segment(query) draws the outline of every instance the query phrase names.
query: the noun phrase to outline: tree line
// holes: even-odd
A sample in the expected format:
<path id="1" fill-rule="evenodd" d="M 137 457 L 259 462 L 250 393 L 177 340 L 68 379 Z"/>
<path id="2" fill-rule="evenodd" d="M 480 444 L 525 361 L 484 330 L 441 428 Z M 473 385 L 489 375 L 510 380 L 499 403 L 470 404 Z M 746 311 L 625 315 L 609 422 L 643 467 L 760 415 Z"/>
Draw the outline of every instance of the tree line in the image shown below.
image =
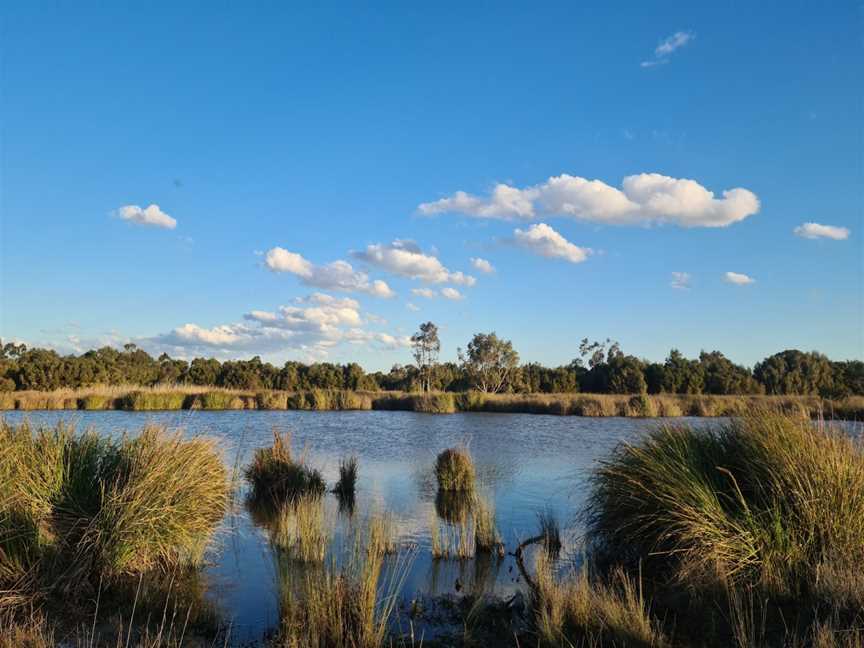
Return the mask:
<path id="1" fill-rule="evenodd" d="M 463 350 L 457 350 L 458 362 L 438 362 L 441 346 L 436 325 L 427 321 L 412 338 L 414 364 L 394 365 L 389 372 L 366 372 L 359 364 L 305 363 L 290 361 L 279 367 L 260 359 L 221 361 L 213 358 L 175 359 L 165 354 L 155 357 L 130 343 L 121 350 L 108 346 L 78 355 L 60 355 L 56 351 L 0 341 L 0 391 L 45 390 L 119 384 L 143 385 L 180 384 L 222 387 L 241 390 L 295 390 L 322 389 L 418 391 L 470 391 L 524 393 L 575 393 L 784 394 L 816 395 L 832 399 L 864 394 L 864 361 L 832 361 L 821 353 L 787 350 L 768 356 L 751 369 L 732 362 L 719 351 L 701 352 L 698 358 L 688 358 L 673 348 L 663 362 L 651 362 L 625 353 L 617 342 L 581 340 L 576 358 L 566 365 L 550 368 L 537 363 L 521 363 L 512 343 L 492 333 L 477 333 Z"/>

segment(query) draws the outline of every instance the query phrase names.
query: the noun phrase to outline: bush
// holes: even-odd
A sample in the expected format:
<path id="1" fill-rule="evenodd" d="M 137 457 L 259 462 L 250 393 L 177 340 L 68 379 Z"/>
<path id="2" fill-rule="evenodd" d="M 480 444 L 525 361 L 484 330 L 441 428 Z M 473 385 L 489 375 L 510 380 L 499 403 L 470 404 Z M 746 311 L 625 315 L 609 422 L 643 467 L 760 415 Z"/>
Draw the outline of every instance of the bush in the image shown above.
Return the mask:
<path id="1" fill-rule="evenodd" d="M 816 590 L 826 570 L 838 573 L 855 569 L 864 561 L 864 456 L 860 445 L 839 429 L 771 412 L 756 412 L 708 430 L 695 430 L 687 426 L 663 426 L 637 446 L 623 445 L 595 473 L 588 515 L 588 533 L 599 556 L 609 556 L 632 567 L 640 565 L 659 576 L 670 574 L 678 581 L 702 588 L 725 582 L 761 588 L 769 594 L 824 599 L 834 596 Z"/>
<path id="2" fill-rule="evenodd" d="M 466 447 L 450 448 L 443 451 L 437 456 L 435 470 L 439 491 L 454 491 L 473 492 L 475 484 L 475 470 L 473 461 Z"/>
<path id="3" fill-rule="evenodd" d="M 0 425 L 0 527 L 6 528 L 5 538 L 0 537 L 0 563 L 10 564 L 13 553 L 21 557 L 20 545 L 16 551 L 9 539 L 32 538 L 28 544 L 29 560 L 37 562 L 40 574 L 53 565 L 63 565 L 62 573 L 47 579 L 46 587 L 81 585 L 98 576 L 111 579 L 122 574 L 139 574 L 154 568 L 197 563 L 210 536 L 227 507 L 229 491 L 227 471 L 212 442 L 199 438 L 187 440 L 154 427 L 145 428 L 138 437 L 112 441 L 90 433 L 75 435 L 72 428 L 62 425 L 34 430 L 27 423 L 18 426 Z"/>
<path id="4" fill-rule="evenodd" d="M 274 430 L 273 437 L 273 446 L 256 450 L 252 462 L 245 470 L 245 477 L 252 489 L 251 496 L 254 500 L 268 500 L 279 503 L 293 500 L 304 495 L 322 495 L 326 489 L 324 481 L 319 471 L 307 467 L 304 463 L 293 460 L 290 447 L 290 434 L 281 435 Z"/>

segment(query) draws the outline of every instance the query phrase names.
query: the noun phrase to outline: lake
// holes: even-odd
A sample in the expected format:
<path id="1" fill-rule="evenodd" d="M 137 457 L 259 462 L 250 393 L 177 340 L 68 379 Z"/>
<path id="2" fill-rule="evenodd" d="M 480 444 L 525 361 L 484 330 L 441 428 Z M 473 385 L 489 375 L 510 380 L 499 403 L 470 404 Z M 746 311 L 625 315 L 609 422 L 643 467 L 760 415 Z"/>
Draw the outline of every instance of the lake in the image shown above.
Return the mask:
<path id="1" fill-rule="evenodd" d="M 13 423 L 28 418 L 31 422 L 51 424 L 62 419 L 110 436 L 137 431 L 150 422 L 183 429 L 187 435 L 208 435 L 221 439 L 227 466 L 248 462 L 255 447 L 271 445 L 273 429 L 292 432 L 294 453 L 305 452 L 307 463 L 321 470 L 330 488 L 337 481 L 339 459 L 352 454 L 360 458 L 356 516 L 364 517 L 371 511 L 392 512 L 400 546 L 415 547 L 402 591 L 403 601 L 448 595 L 457 597 L 466 592 L 509 595 L 522 586 L 512 557 L 489 561 L 432 561 L 431 554 L 430 518 L 436 514 L 433 464 L 439 451 L 464 442 L 469 447 L 476 463 L 480 490 L 495 507 L 497 526 L 508 551 L 513 551 L 520 541 L 537 533 L 537 512 L 549 510 L 560 521 L 565 543 L 562 560 L 578 560 L 579 512 L 584 504 L 590 470 L 621 441 L 634 441 L 660 423 L 658 419 L 562 417 L 539 415 L 469 413 L 445 415 L 374 411 L 336 412 L 272 411 L 88 412 L 43 412 L 4 412 L 5 419 Z M 234 641 L 256 641 L 277 624 L 277 567 L 265 532 L 254 524 L 242 504 L 224 520 L 206 571 L 209 597 L 217 602 L 231 626 Z M 338 532 L 346 523 L 336 511 L 335 497 L 327 495 L 327 506 Z M 690 418 L 676 420 L 696 426 L 712 425 L 712 419 Z"/>

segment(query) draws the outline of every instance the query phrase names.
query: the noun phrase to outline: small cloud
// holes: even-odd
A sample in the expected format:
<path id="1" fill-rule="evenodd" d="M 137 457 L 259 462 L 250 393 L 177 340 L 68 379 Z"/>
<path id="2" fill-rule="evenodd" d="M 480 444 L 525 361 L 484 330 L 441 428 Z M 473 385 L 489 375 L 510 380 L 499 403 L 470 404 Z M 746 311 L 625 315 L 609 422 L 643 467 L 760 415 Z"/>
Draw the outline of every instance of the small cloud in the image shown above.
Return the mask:
<path id="1" fill-rule="evenodd" d="M 436 294 L 434 290 L 427 288 L 413 288 L 411 290 L 412 294 L 429 299 L 435 298 Z"/>
<path id="2" fill-rule="evenodd" d="M 169 215 L 161 210 L 157 204 L 152 204 L 147 207 L 142 209 L 139 205 L 130 205 L 122 206 L 114 212 L 117 217 L 123 220 L 137 224 L 146 226 L 150 226 L 167 229 L 173 229 L 177 226 L 177 221 Z"/>
<path id="3" fill-rule="evenodd" d="M 670 283 L 671 287 L 681 290 L 689 290 L 691 287 L 691 274 L 684 272 L 672 272 L 672 282 Z"/>
<path id="4" fill-rule="evenodd" d="M 472 286 L 476 283 L 476 279 L 459 271 L 453 272 L 446 268 L 434 254 L 425 254 L 414 241 L 398 239 L 389 244 L 376 244 L 368 245 L 365 250 L 352 253 L 353 257 L 396 275 L 429 283 L 454 283 L 467 286 Z"/>
<path id="5" fill-rule="evenodd" d="M 452 300 L 460 300 L 465 297 L 456 289 L 451 287 L 445 287 L 440 290 L 442 296 L 447 299 Z"/>
<path id="6" fill-rule="evenodd" d="M 849 228 L 821 224 L 813 222 L 807 222 L 797 227 L 793 230 L 794 234 L 802 238 L 811 239 L 825 238 L 835 240 L 846 240 L 850 234 Z"/>
<path id="7" fill-rule="evenodd" d="M 344 292 L 360 292 L 383 298 L 390 298 L 396 295 L 383 280 L 371 281 L 366 273 L 357 271 L 346 261 L 339 260 L 323 265 L 314 264 L 299 254 L 279 247 L 274 247 L 265 254 L 265 265 L 273 272 L 294 274 L 307 286 Z"/>
<path id="8" fill-rule="evenodd" d="M 493 274 L 495 270 L 494 266 L 487 260 L 480 258 L 471 258 L 470 261 L 472 266 L 477 270 L 486 274 Z"/>
<path id="9" fill-rule="evenodd" d="M 406 304 L 406 308 L 412 312 L 416 312 L 420 311 L 420 308 L 414 304 L 410 302 L 409 302 L 407 303 Z"/>
<path id="10" fill-rule="evenodd" d="M 515 229 L 513 241 L 517 246 L 544 257 L 562 259 L 572 263 L 580 263 L 586 260 L 589 255 L 593 253 L 592 249 L 579 247 L 568 241 L 550 226 L 544 223 L 540 223 L 531 226 L 527 230 Z"/>
<path id="11" fill-rule="evenodd" d="M 726 272 L 724 275 L 724 281 L 736 285 L 746 285 L 755 283 L 756 280 L 749 276 L 745 274 L 733 272 Z"/>
<path id="12" fill-rule="evenodd" d="M 642 62 L 641 67 L 646 68 L 669 63 L 669 57 L 677 50 L 685 46 L 695 39 L 695 34 L 691 31 L 678 31 L 660 42 L 654 51 L 653 58 Z"/>

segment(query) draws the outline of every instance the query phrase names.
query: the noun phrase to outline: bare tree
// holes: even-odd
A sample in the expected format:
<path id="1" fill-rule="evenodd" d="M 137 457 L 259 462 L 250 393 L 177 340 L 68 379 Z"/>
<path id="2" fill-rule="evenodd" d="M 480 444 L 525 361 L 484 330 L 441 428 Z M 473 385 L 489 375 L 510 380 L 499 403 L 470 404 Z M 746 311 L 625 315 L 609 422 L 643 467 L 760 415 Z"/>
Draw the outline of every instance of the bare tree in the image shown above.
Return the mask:
<path id="1" fill-rule="evenodd" d="M 417 364 L 421 379 L 421 389 L 425 391 L 431 391 L 432 374 L 437 363 L 440 350 L 440 341 L 438 335 L 438 328 L 433 322 L 427 322 L 420 325 L 420 330 L 411 337 L 414 358 Z"/>

